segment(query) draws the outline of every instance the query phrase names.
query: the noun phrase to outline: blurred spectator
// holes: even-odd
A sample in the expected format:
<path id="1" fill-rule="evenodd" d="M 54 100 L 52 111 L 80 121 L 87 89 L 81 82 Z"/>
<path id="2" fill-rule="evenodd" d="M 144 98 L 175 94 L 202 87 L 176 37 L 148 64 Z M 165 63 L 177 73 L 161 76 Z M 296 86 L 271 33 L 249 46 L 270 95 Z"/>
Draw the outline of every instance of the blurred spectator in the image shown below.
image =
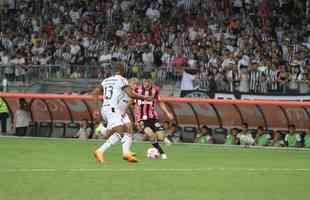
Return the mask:
<path id="1" fill-rule="evenodd" d="M 231 128 L 230 134 L 229 132 L 226 136 L 225 143 L 223 144 L 230 145 L 237 145 L 238 143 L 238 139 L 237 137 L 238 133 L 239 133 L 237 128 L 233 128 L 232 130 Z"/>
<path id="2" fill-rule="evenodd" d="M 82 139 L 80 140 L 85 140 L 89 138 L 91 136 L 92 130 L 90 126 L 89 125 L 88 121 L 86 119 L 82 120 L 82 121 L 80 125 L 80 127 L 78 131 L 75 136 L 77 138 Z"/>
<path id="3" fill-rule="evenodd" d="M 275 130 L 274 129 L 271 140 L 270 141 L 269 146 L 277 147 L 281 147 L 285 146 L 285 144 L 281 136 L 280 132 L 279 132 Z"/>
<path id="4" fill-rule="evenodd" d="M 198 135 L 197 138 L 197 142 L 201 144 L 213 144 L 215 143 L 214 136 L 213 138 L 212 133 L 210 129 L 205 125 L 203 126 L 202 126 L 201 130 Z"/>
<path id="5" fill-rule="evenodd" d="M 8 92 L 9 90 L 8 85 L 8 81 L 6 77 L 5 76 L 2 80 L 2 87 L 0 91 L 4 92 Z"/>
<path id="6" fill-rule="evenodd" d="M 249 91 L 249 74 L 247 69 L 242 68 L 240 71 L 240 82 L 239 91 L 242 92 L 248 93 Z"/>
<path id="7" fill-rule="evenodd" d="M 0 113 L 1 129 L 1 133 L 4 133 L 4 135 L 7 131 L 7 120 L 9 116 L 9 111 L 7 106 L 4 100 L 2 99 L 4 98 L 0 98 Z"/>
<path id="8" fill-rule="evenodd" d="M 250 131 L 248 129 L 248 125 L 247 123 L 243 123 L 241 132 L 237 135 L 238 140 L 239 138 L 240 144 L 241 145 L 253 145 L 255 144 L 255 140 L 254 140 L 252 135 Z"/>
<path id="9" fill-rule="evenodd" d="M 180 142 L 180 133 L 178 132 L 178 128 L 176 124 L 174 123 L 170 124 L 170 122 L 169 121 L 165 121 L 163 124 L 165 130 L 167 135 L 167 138 L 174 143 L 176 143 Z"/>
<path id="10" fill-rule="evenodd" d="M 197 84 L 195 87 L 195 80 L 197 80 L 197 70 L 193 69 L 185 69 L 182 76 L 181 87 L 181 92 L 180 96 L 182 97 L 186 96 L 187 93 L 193 90 L 197 89 Z"/>
<path id="11" fill-rule="evenodd" d="M 264 131 L 263 127 L 261 126 L 260 125 L 257 129 L 256 133 L 255 144 L 259 146 L 268 146 L 270 142 L 269 139 L 270 141 L 271 137 L 270 134 L 269 134 L 265 132 Z"/>
<path id="12" fill-rule="evenodd" d="M 310 148 L 310 130 L 308 129 L 304 138 L 304 147 L 306 148 Z"/>
<path id="13" fill-rule="evenodd" d="M 12 126 L 15 128 L 15 135 L 18 136 L 25 136 L 27 132 L 28 127 L 31 120 L 31 116 L 29 110 L 29 106 L 26 100 L 22 98 L 23 99 L 19 99 L 19 108 L 16 110 Z"/>
<path id="14" fill-rule="evenodd" d="M 301 94 L 305 94 L 310 92 L 310 74 L 308 68 L 304 73 L 300 73 L 298 77 L 299 87 L 299 91 Z"/>
<path id="15" fill-rule="evenodd" d="M 289 129 L 287 130 L 289 130 L 288 134 L 285 135 L 285 139 L 284 140 L 287 146 L 290 147 L 300 147 L 301 138 L 300 134 L 299 134 L 295 132 L 296 130 L 295 125 L 291 124 L 290 126 L 289 124 Z"/>

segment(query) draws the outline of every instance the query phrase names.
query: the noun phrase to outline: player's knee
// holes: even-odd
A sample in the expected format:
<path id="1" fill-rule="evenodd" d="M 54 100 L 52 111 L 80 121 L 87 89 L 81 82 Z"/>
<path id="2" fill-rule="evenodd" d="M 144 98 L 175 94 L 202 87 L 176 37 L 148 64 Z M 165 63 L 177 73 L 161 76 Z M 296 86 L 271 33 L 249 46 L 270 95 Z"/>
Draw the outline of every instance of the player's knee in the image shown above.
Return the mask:
<path id="1" fill-rule="evenodd" d="M 149 135 L 148 137 L 151 142 L 156 141 L 157 138 L 156 137 L 153 133 L 152 135 Z"/>
<path id="2" fill-rule="evenodd" d="M 157 139 L 161 141 L 163 141 L 165 137 L 165 132 L 161 131 L 157 131 L 159 132 L 156 132 Z"/>
<path id="3" fill-rule="evenodd" d="M 155 134 L 151 132 L 145 132 L 145 133 L 150 141 L 155 141 L 157 139 L 156 134 Z"/>

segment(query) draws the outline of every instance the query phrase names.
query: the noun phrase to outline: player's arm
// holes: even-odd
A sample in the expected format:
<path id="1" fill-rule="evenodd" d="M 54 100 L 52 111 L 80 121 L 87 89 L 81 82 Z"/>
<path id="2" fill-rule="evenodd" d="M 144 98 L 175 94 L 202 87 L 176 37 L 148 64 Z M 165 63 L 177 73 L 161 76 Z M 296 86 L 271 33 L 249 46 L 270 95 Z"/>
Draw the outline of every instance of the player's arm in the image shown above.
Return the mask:
<path id="1" fill-rule="evenodd" d="M 168 118 L 171 122 L 174 118 L 173 115 L 169 110 L 167 107 L 166 103 L 162 102 L 159 102 L 159 104 L 160 108 L 163 112 Z"/>
<path id="2" fill-rule="evenodd" d="M 135 103 L 133 99 L 129 100 L 129 101 L 126 107 L 125 112 L 129 112 L 127 111 L 131 108 L 134 108 L 134 105 Z"/>
<path id="3" fill-rule="evenodd" d="M 140 95 L 136 93 L 127 85 L 123 87 L 123 91 L 130 97 L 134 99 L 144 100 L 151 101 L 152 101 L 154 97 L 148 97 L 141 95 Z"/>

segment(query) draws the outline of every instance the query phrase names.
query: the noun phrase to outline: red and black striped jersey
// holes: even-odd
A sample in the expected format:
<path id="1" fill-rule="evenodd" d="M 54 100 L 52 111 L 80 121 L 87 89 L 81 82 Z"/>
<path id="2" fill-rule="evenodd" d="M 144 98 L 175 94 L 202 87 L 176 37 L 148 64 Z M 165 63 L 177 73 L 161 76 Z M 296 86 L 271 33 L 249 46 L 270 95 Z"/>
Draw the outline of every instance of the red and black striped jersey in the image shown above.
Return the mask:
<path id="1" fill-rule="evenodd" d="M 142 86 L 144 85 L 140 85 L 135 88 L 135 92 L 140 95 L 147 96 L 154 96 L 154 100 L 152 101 L 140 100 L 136 100 L 135 103 L 135 116 L 136 122 L 138 122 L 142 120 L 153 119 L 158 119 L 158 114 L 156 111 L 156 105 L 159 97 L 159 93 L 160 89 L 159 87 L 153 84 L 150 89 L 146 89 Z"/>

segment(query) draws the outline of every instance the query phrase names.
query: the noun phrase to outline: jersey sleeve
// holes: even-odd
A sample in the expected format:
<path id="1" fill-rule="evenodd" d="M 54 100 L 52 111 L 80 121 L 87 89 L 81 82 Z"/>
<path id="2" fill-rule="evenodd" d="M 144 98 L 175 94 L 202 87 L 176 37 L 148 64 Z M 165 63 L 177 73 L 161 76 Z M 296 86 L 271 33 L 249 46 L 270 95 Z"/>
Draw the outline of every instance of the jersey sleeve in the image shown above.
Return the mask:
<path id="1" fill-rule="evenodd" d="M 129 85 L 128 84 L 128 83 L 127 79 L 123 78 L 122 79 L 122 83 L 121 81 L 122 87 Z"/>
<path id="2" fill-rule="evenodd" d="M 127 79 L 123 78 L 121 78 L 119 82 L 119 87 L 122 89 L 126 88 L 128 86 L 128 82 Z"/>

